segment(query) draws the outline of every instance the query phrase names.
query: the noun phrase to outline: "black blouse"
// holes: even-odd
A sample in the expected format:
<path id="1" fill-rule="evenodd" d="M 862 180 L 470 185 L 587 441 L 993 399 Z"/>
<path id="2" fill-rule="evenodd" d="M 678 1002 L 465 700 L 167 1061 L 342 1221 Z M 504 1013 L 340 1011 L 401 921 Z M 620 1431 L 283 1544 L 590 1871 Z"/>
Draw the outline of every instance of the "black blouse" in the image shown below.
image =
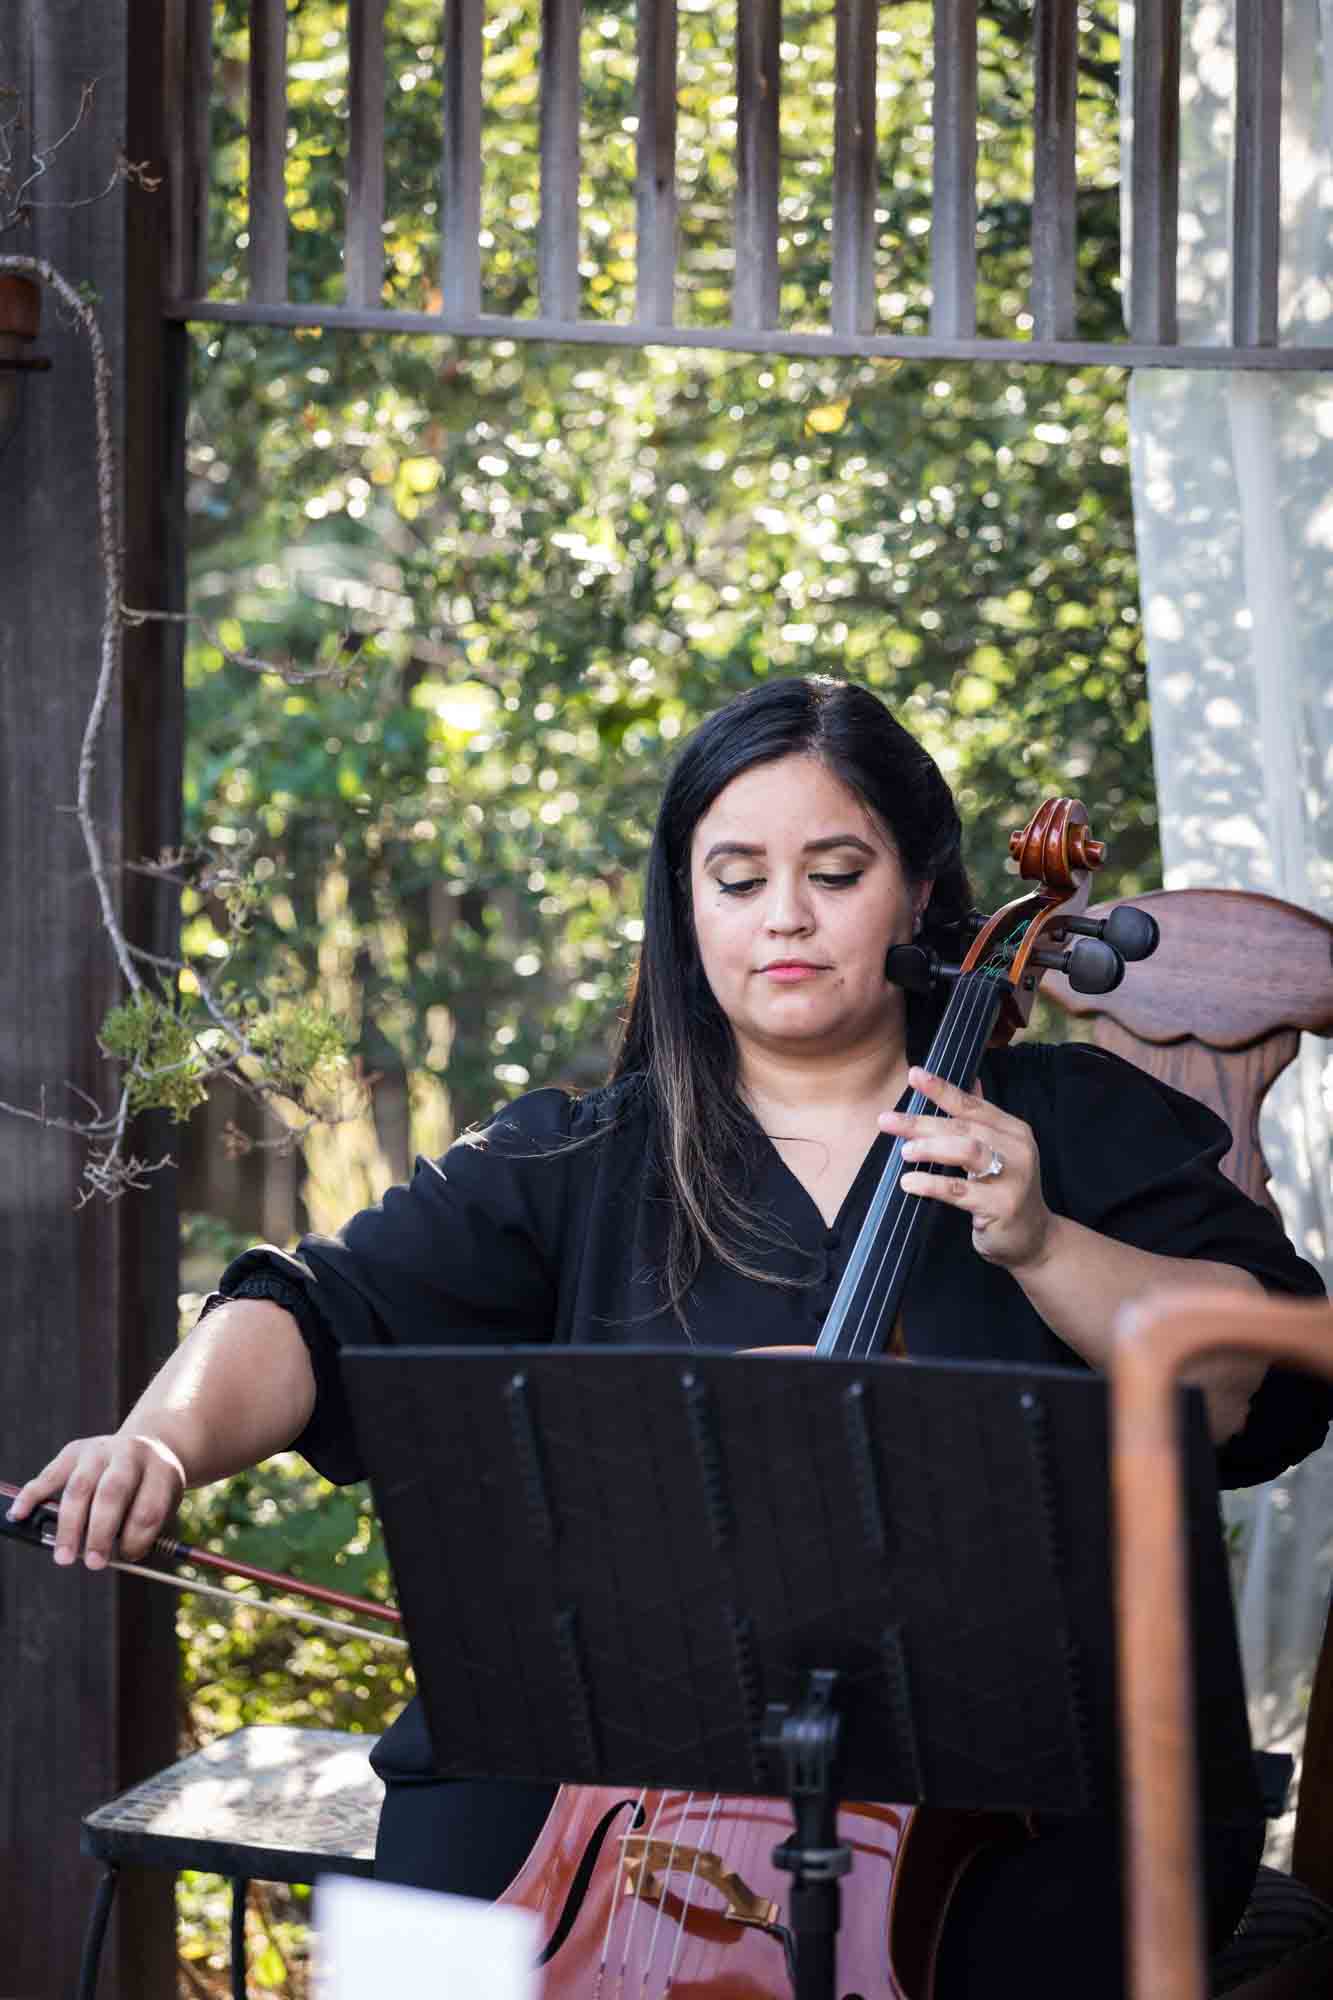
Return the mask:
<path id="1" fill-rule="evenodd" d="M 581 1099 L 551 1088 L 527 1094 L 436 1162 L 419 1161 L 412 1181 L 353 1219 L 336 1238 L 307 1236 L 293 1256 L 267 1247 L 246 1252 L 223 1274 L 220 1296 L 268 1296 L 291 1309 L 310 1348 L 318 1387 L 314 1414 L 295 1446 L 328 1478 L 343 1483 L 364 1476 L 335 1356 L 341 1344 L 597 1343 L 741 1347 L 814 1341 L 890 1150 L 883 1135 L 872 1145 L 832 1227 L 756 1125 L 745 1169 L 748 1197 L 772 1227 L 763 1258 L 775 1274 L 798 1282 L 783 1288 L 747 1278 L 707 1254 L 686 1302 L 687 1329 L 663 1300 L 659 1277 L 665 1245 L 665 1193 L 654 1155 L 648 1100 L 632 1078 Z M 1110 1054 L 1085 1045 L 1022 1045 L 987 1055 L 980 1074 L 986 1098 L 1030 1124 L 1039 1145 L 1044 1196 L 1051 1210 L 1144 1250 L 1237 1265 L 1277 1292 L 1320 1296 L 1321 1279 L 1292 1249 L 1272 1216 L 1233 1187 L 1219 1170 L 1231 1136 L 1214 1113 Z M 1011 1275 L 974 1254 L 967 1214 L 935 1203 L 902 1307 L 907 1355 L 1082 1367 L 1086 1364 L 1045 1325 Z M 1333 1409 L 1329 1385 L 1275 1369 L 1265 1377 L 1242 1432 L 1219 1451 L 1220 1483 L 1243 1486 L 1273 1476 L 1321 1444 Z"/>

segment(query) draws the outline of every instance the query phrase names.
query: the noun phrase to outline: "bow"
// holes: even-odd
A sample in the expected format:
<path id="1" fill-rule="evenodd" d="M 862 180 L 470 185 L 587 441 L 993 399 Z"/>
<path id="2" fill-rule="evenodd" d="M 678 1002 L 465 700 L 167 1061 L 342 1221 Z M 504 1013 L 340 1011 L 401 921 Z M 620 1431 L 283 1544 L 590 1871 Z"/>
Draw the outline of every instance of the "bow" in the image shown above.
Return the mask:
<path id="1" fill-rule="evenodd" d="M 212 1570 L 400 1627 L 403 1615 L 394 1607 L 310 1583 L 280 1572 L 229 1559 L 171 1537 L 159 1536 L 146 1554 L 156 1561 Z M 357 1637 L 407 1650 L 408 1640 L 314 1613 L 272 1598 L 243 1596 L 196 1578 L 175 1575 L 148 1562 L 133 1563 L 116 1556 L 107 1566 L 176 1589 L 215 1598 L 234 1607 L 238 1603 L 253 1603 L 279 1616 L 330 1630 L 342 1637 Z M 0 1511 L 0 1534 L 36 1547 L 51 1547 L 55 1541 L 56 1508 L 40 1504 L 25 1520 L 11 1521 Z M 12 1500 L 21 1488 L 0 1479 L 0 1500 Z"/>

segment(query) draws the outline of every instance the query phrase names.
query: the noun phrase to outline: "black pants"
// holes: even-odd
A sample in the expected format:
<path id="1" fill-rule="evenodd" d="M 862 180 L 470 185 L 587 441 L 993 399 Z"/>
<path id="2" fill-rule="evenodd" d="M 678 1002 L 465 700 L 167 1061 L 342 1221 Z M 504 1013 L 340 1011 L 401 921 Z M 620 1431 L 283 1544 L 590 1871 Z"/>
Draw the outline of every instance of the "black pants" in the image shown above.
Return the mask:
<path id="1" fill-rule="evenodd" d="M 1119 2000 L 1125 1989 L 1119 1829 L 1110 1818 L 1044 1822 L 1038 1837 L 1017 1851 L 979 1857 L 966 1873 L 948 1917 L 937 1972 L 935 2000 L 994 2000 L 1012 1990 L 1031 2000 Z M 386 1879 L 493 1900 L 512 1880 L 537 1838 L 555 1793 L 545 1786 L 389 1778 L 376 1855 L 376 1875 Z M 1240 1922 L 1257 1870 L 1265 1834 L 1262 1819 L 1240 1828 L 1207 1828 L 1203 1844 L 1210 1950 L 1220 1950 Z"/>

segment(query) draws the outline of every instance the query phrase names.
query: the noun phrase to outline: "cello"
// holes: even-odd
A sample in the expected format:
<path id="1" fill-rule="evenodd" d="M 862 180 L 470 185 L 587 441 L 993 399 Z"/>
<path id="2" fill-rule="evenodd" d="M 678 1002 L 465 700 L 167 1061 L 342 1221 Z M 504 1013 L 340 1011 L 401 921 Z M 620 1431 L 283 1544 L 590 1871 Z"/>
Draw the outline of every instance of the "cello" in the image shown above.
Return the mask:
<path id="1" fill-rule="evenodd" d="M 773 1852 L 789 1829 L 786 1801 L 776 1798 L 566 1785 L 559 1791 L 535 1846 L 499 1903 L 529 1910 L 538 1920 L 547 2000 L 783 2000 L 791 1989 L 795 1945 L 783 1912 L 788 1880 Z M 1058 967 L 1081 992 L 1110 992 L 1122 979 L 1126 960 L 1145 958 L 1156 945 L 1156 925 L 1133 907 L 1118 910 L 1100 924 L 1085 919 L 1090 877 L 1106 857 L 1077 801 L 1050 799 L 1009 843 L 1019 876 L 1036 887 L 982 921 L 961 965 L 947 968 L 919 946 L 899 946 L 889 954 L 889 979 L 918 992 L 948 980 L 951 991 L 924 1067 L 963 1090 L 973 1082 L 986 1047 L 1002 1045 L 1027 1021 L 1042 972 Z M 898 1804 L 852 1803 L 838 1810 L 838 1836 L 853 1855 L 855 1893 L 845 1899 L 837 1947 L 839 2000 L 929 2000 L 935 1956 L 950 1900 L 971 1858 L 985 1846 L 1027 1838 L 1021 1818 Z M 922 1204 L 899 1187 L 903 1162 L 901 1141 L 893 1145 L 812 1356 L 864 1359 L 884 1353 L 920 1242 Z M 908 1111 L 929 1116 L 938 1108 L 915 1092 Z"/>

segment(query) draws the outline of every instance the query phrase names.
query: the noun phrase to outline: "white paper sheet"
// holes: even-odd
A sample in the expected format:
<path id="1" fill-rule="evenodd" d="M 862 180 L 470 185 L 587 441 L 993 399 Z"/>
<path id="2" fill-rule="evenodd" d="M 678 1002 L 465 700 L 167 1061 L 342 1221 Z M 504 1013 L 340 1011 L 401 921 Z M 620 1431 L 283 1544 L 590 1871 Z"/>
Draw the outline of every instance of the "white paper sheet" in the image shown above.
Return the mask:
<path id="1" fill-rule="evenodd" d="M 540 1948 L 536 1920 L 526 1911 L 501 1908 L 479 1901 L 353 1877 L 322 1877 L 315 1892 L 315 1981 L 318 2000 L 432 2000 L 539 2000 L 541 1980 L 533 1962 Z"/>

